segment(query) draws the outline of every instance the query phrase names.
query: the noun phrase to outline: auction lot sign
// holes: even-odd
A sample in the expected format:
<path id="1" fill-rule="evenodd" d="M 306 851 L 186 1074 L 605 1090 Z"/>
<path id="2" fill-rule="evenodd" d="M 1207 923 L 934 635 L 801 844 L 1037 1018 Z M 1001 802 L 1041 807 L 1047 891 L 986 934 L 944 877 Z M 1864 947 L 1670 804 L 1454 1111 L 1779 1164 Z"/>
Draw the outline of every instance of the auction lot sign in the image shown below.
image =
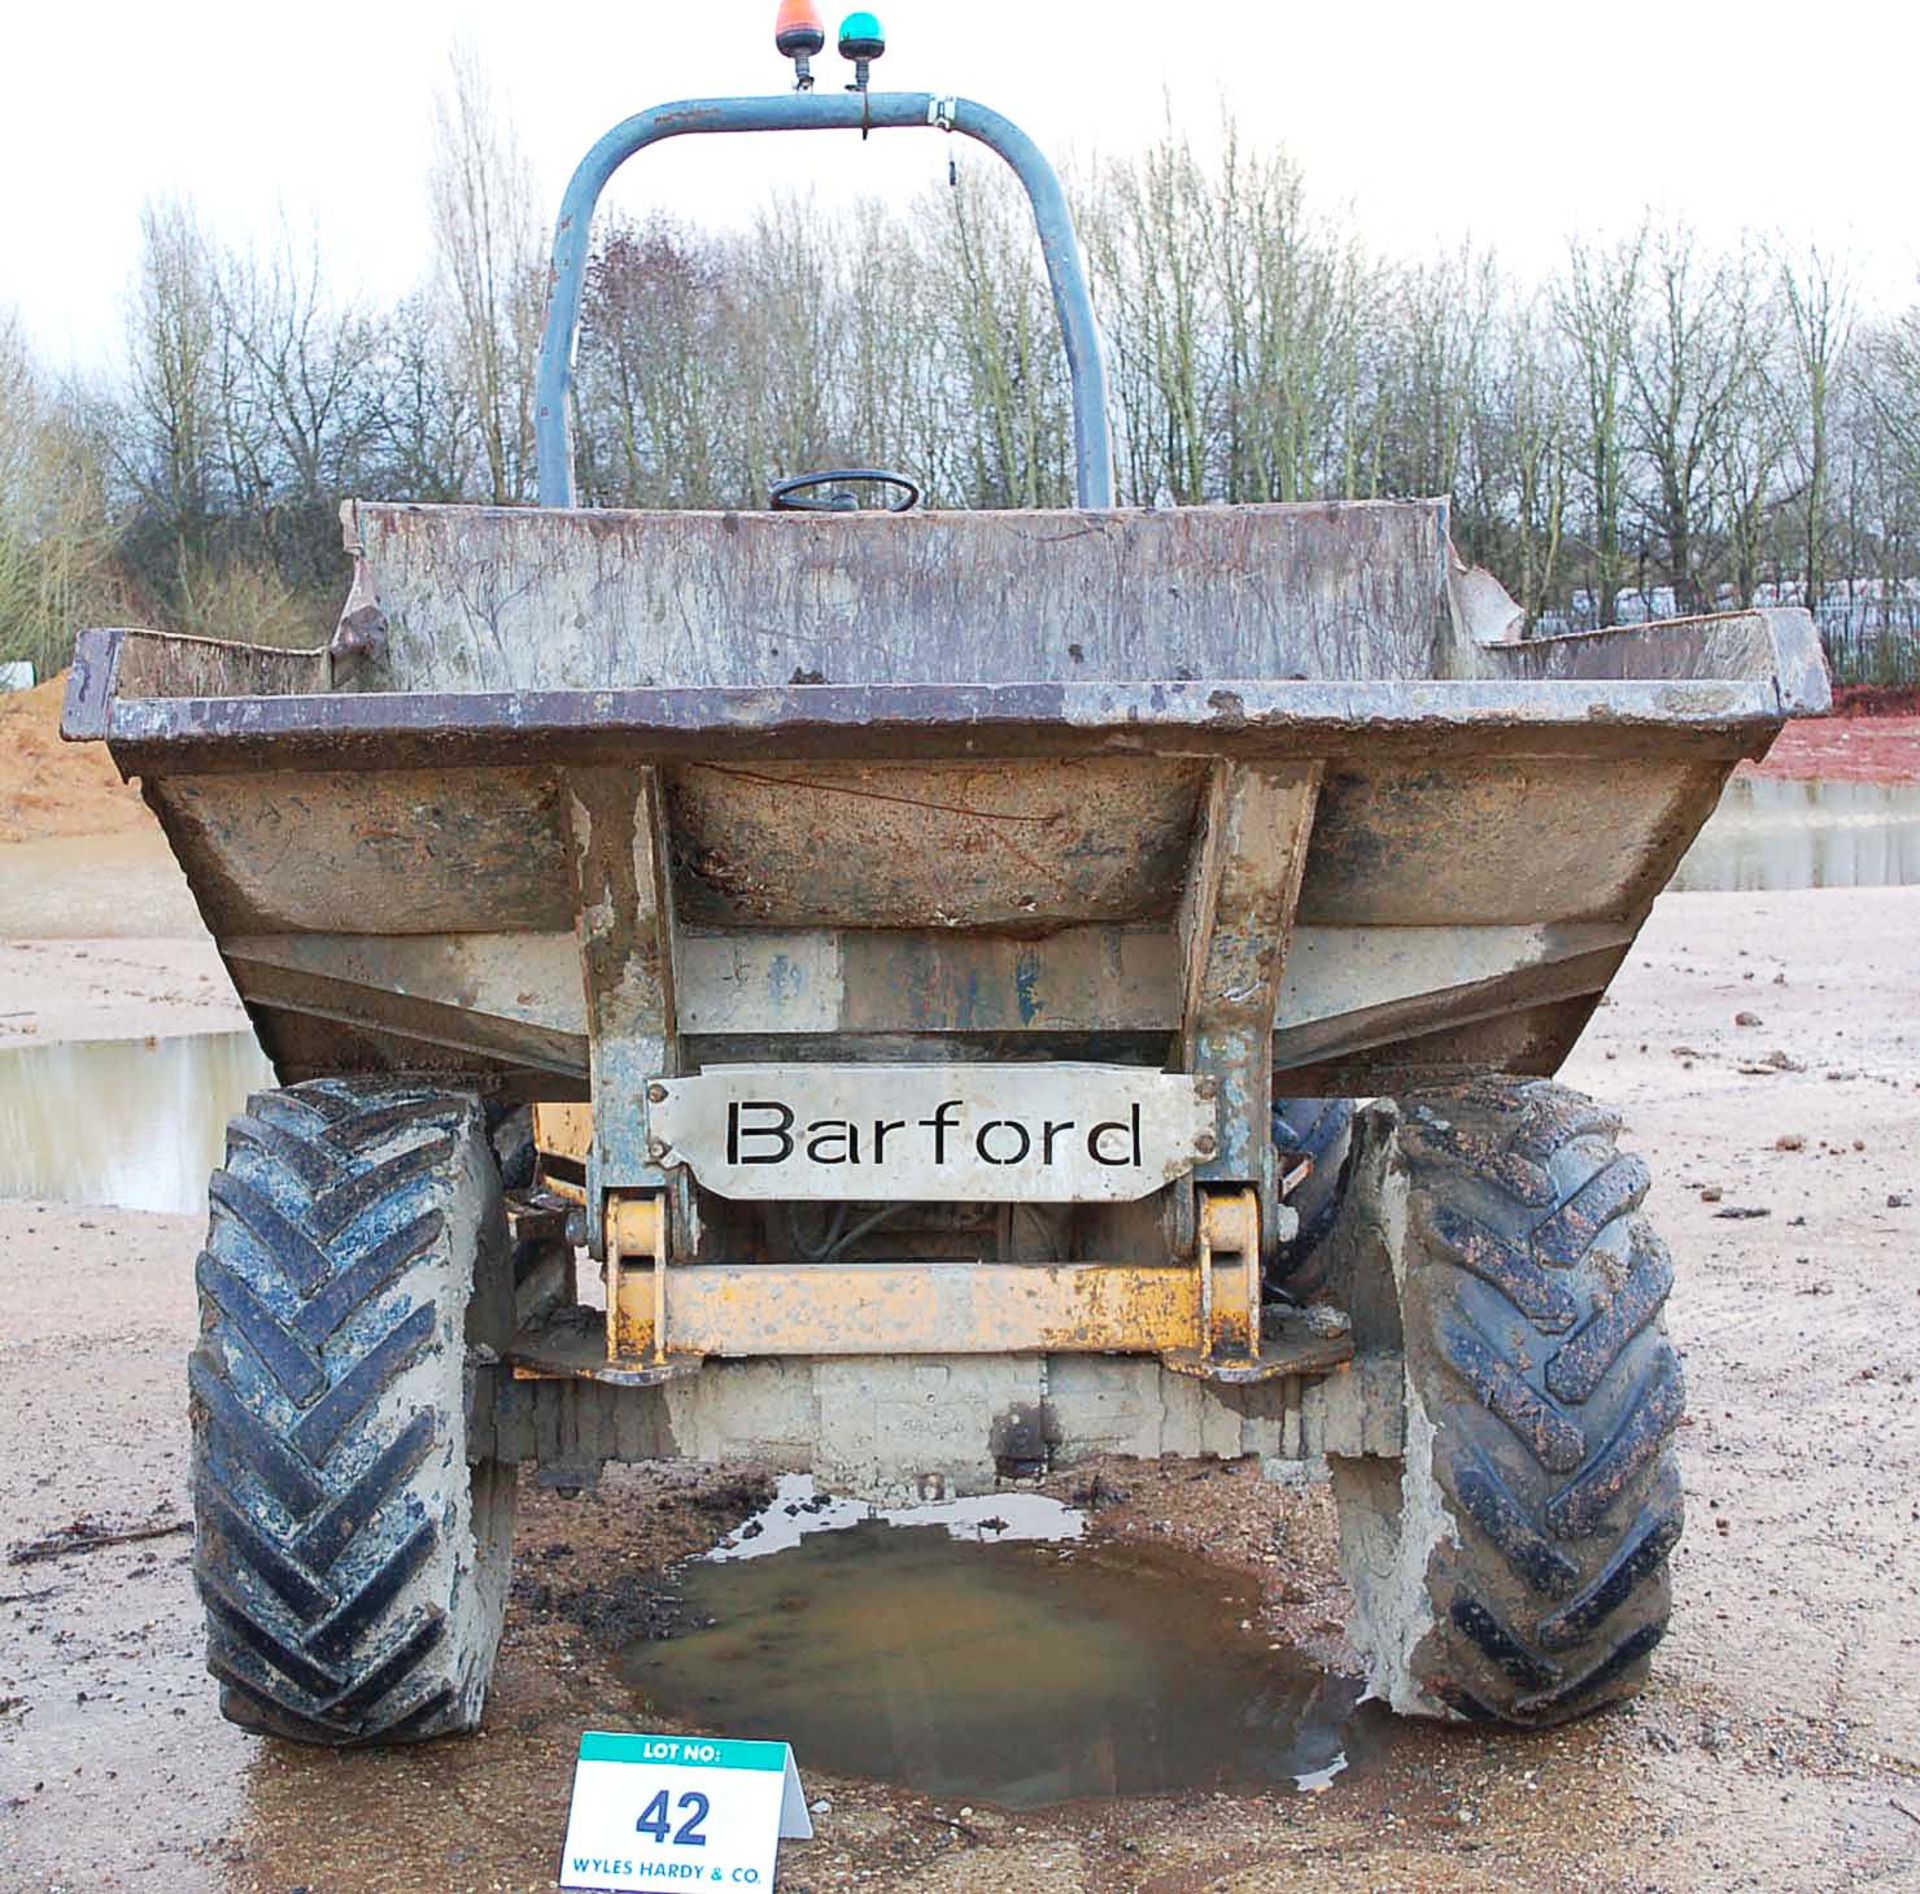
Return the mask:
<path id="1" fill-rule="evenodd" d="M 581 1738 L 560 1879 L 563 1888 L 625 1890 L 683 1886 L 770 1891 L 774 1885 L 778 1844 L 781 1838 L 810 1839 L 813 1832 L 790 1747 L 786 1743 L 587 1731 Z"/>

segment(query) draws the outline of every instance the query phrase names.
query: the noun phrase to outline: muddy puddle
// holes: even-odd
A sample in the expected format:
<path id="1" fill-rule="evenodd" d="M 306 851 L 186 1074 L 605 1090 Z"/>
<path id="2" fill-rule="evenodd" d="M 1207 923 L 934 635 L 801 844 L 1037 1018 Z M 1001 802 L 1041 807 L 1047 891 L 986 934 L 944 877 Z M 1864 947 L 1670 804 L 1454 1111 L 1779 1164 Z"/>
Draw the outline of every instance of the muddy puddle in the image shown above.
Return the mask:
<path id="1" fill-rule="evenodd" d="M 0 1197 L 29 1197 L 69 1203 L 165 1212 L 196 1212 L 204 1207 L 208 1173 L 221 1161 L 225 1122 L 240 1110 L 248 1092 L 273 1081 L 251 1033 L 235 1032 L 129 1040 L 53 1042 L 0 1052 Z"/>
<path id="2" fill-rule="evenodd" d="M 1920 885 L 1920 784 L 1781 779 L 1740 776 L 1729 782 L 1716 811 L 1681 864 L 1671 887 L 1680 892 L 1778 891 L 1782 890 Z"/>
<path id="3" fill-rule="evenodd" d="M 1359 1683 L 1330 1675 L 1259 1633 L 1255 1586 L 1175 1547 L 1102 1541 L 994 1543 L 991 1513 L 977 1533 L 873 1519 L 807 1535 L 767 1556 L 706 1561 L 683 1570 L 679 1631 L 627 1647 L 620 1669 L 637 1694 L 635 1717 L 665 1717 L 692 1728 L 791 1741 L 802 1765 L 1018 1811 L 1084 1798 L 1235 1788 L 1320 1788 L 1379 1742 L 1377 1713 L 1356 1711 Z"/>

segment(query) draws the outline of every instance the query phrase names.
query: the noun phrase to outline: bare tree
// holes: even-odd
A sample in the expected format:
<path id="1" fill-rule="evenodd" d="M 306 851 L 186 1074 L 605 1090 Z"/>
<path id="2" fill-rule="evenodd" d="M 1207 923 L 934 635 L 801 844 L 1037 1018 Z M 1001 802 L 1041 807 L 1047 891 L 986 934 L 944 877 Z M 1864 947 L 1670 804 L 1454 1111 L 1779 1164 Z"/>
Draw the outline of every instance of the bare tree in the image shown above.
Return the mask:
<path id="1" fill-rule="evenodd" d="M 1848 541 L 1853 562 L 1849 572 L 1873 570 L 1883 625 L 1901 624 L 1907 634 L 1909 648 L 1920 617 L 1920 311 L 1911 310 L 1897 320 L 1873 330 L 1857 347 L 1857 370 L 1845 386 L 1850 399 L 1848 507 Z M 1884 681 L 1916 681 L 1911 663 L 1886 667 Z"/>
<path id="2" fill-rule="evenodd" d="M 545 273 L 529 168 L 510 127 L 501 123 L 489 88 L 470 49 L 460 49 L 452 58 L 450 87 L 435 100 L 436 151 L 430 174 L 435 277 L 455 317 L 456 356 L 487 482 L 484 497 L 497 504 L 528 500 L 533 495 L 533 379 L 544 307 Z"/>
<path id="3" fill-rule="evenodd" d="M 840 272 L 834 292 L 844 304 L 838 332 L 841 351 L 835 426 L 838 451 L 852 460 L 901 469 L 928 481 L 940 470 L 948 422 L 943 406 L 945 365 L 930 323 L 921 255 L 898 220 L 883 206 L 869 200 L 855 208 L 850 231 L 837 248 Z M 936 489 L 936 497 L 960 499 L 958 491 Z"/>
<path id="4" fill-rule="evenodd" d="M 1207 223 L 1216 280 L 1214 303 L 1224 327 L 1224 469 L 1215 494 L 1231 500 L 1298 499 L 1333 490 L 1354 498 L 1360 487 L 1351 427 L 1361 356 L 1359 312 L 1366 302 L 1359 254 L 1311 217 L 1301 174 L 1283 152 L 1249 153 L 1232 120 L 1228 120 Z"/>
<path id="5" fill-rule="evenodd" d="M 1644 331 L 1630 363 L 1635 434 L 1651 475 L 1646 513 L 1663 549 L 1666 575 L 1681 613 L 1707 609 L 1713 596 L 1709 567 L 1715 527 L 1712 472 L 1737 413 L 1750 373 L 1749 309 L 1754 290 L 1751 260 L 1745 253 L 1703 263 L 1692 231 L 1681 227 L 1662 234 L 1648 261 L 1648 292 Z"/>
<path id="6" fill-rule="evenodd" d="M 1507 308 L 1487 349 L 1491 357 L 1478 401 L 1471 457 L 1487 543 L 1480 556 L 1504 575 L 1530 632 L 1559 595 L 1570 478 L 1570 444 L 1574 429 L 1563 341 L 1537 299 Z"/>
<path id="7" fill-rule="evenodd" d="M 939 489 L 953 499 L 986 506 L 1027 507 L 1064 504 L 1070 492 L 1070 424 L 1063 351 L 1030 214 L 1008 179 L 968 174 L 958 189 L 941 190 L 922 210 L 917 232 L 925 280 L 947 285 L 947 293 L 931 313 L 930 339 L 946 370 L 944 413 L 950 452 L 938 469 Z"/>
<path id="8" fill-rule="evenodd" d="M 657 217 L 642 225 L 616 224 L 605 234 L 590 263 L 584 301 L 579 367 L 579 456 L 583 491 L 600 504 L 713 506 L 745 503 L 735 486 L 741 476 L 746 422 L 738 390 L 722 393 L 731 346 L 732 290 L 714 244 Z"/>
<path id="9" fill-rule="evenodd" d="M 1610 250 L 1598 251 L 1578 241 L 1570 247 L 1567 270 L 1556 299 L 1558 319 L 1571 348 L 1585 413 L 1579 457 L 1585 484 L 1587 539 L 1597 623 L 1614 623 L 1620 589 L 1627 575 L 1622 528 L 1627 495 L 1627 447 L 1624 415 L 1641 271 L 1647 239 L 1645 228 Z"/>
<path id="10" fill-rule="evenodd" d="M 1851 287 L 1830 257 L 1811 247 L 1800 261 L 1782 257 L 1777 266 L 1786 313 L 1793 381 L 1786 386 L 1793 424 L 1783 430 L 1791 443 L 1799 478 L 1794 508 L 1799 544 L 1798 566 L 1804 603 L 1810 611 L 1818 606 L 1824 590 L 1831 419 L 1852 321 Z"/>
<path id="11" fill-rule="evenodd" d="M 1468 454 L 1476 412 L 1486 401 L 1482 383 L 1500 290 L 1492 258 L 1469 249 L 1396 273 L 1391 337 L 1383 352 L 1380 408 L 1382 484 L 1386 491 L 1404 495 L 1451 495 L 1468 505 L 1456 508 L 1456 529 L 1470 558 L 1487 557 L 1493 469 L 1478 470 Z"/>
<path id="12" fill-rule="evenodd" d="M 1838 579 L 1870 581 L 1875 625 L 1920 617 L 1920 309 L 1888 322 L 1857 316 L 1846 268 L 1828 253 L 1704 245 L 1682 230 L 1574 245 L 1548 289 L 1514 281 L 1476 250 L 1390 261 L 1315 209 L 1297 166 L 1229 121 L 1206 153 L 1168 127 L 1148 149 L 1083 171 L 1074 194 L 1110 361 L 1120 494 L 1137 505 L 1448 493 L 1456 543 L 1508 582 L 1531 628 L 1609 621 L 1665 586 L 1688 611 L 1783 580 L 1832 618 Z M 129 316 L 125 382 L 99 399 L 45 387 L 0 346 L 0 639 L 46 613 L 18 602 L 65 570 L 53 550 L 109 543 L 122 580 L 177 622 L 276 637 L 321 623 L 339 574 L 331 512 L 342 492 L 516 503 L 533 495 L 533 381 L 546 272 L 527 169 L 470 56 L 459 57 L 438 110 L 431 278 L 395 307 L 372 311 L 332 292 L 318 254 L 285 240 L 261 256 L 224 253 L 179 205 L 150 209 Z M 582 490 L 590 504 L 757 506 L 777 475 L 855 461 L 906 466 L 940 505 L 1057 505 L 1071 493 L 1072 440 L 1065 360 L 1028 207 L 999 171 L 968 171 L 903 214 L 868 204 L 831 223 L 802 199 L 781 200 L 741 234 L 655 220 L 603 227 L 590 262 L 575 396 Z M 1878 677 L 1920 670 L 1910 635 L 1835 648 Z M 50 499 L 62 481 L 94 509 L 78 527 Z"/>
<path id="13" fill-rule="evenodd" d="M 476 488 L 478 426 L 474 400 L 460 367 L 460 345 L 441 299 L 427 289 L 408 296 L 394 310 L 374 324 L 367 373 L 369 388 L 369 490 L 427 502 L 451 502 L 465 497 Z"/>
<path id="14" fill-rule="evenodd" d="M 335 579 L 342 569 L 333 500 L 357 485 L 376 438 L 378 409 L 373 382 L 375 326 L 352 307 L 337 307 L 324 292 L 317 249 L 299 253 L 285 232 L 265 261 L 251 254 L 222 256 L 213 273 L 223 355 L 221 433 L 234 505 L 250 519 L 259 543 L 284 582 L 297 587 Z"/>
<path id="15" fill-rule="evenodd" d="M 1119 405 L 1123 488 L 1141 504 L 1187 504 L 1207 496 L 1214 365 L 1206 346 L 1212 323 L 1208 192 L 1189 143 L 1169 128 L 1155 144 L 1133 159 L 1103 166 L 1078 215 L 1105 311 Z"/>
<path id="16" fill-rule="evenodd" d="M 26 659 L 48 674 L 65 661 L 76 625 L 105 614 L 116 588 L 109 562 L 111 540 L 100 446 L 72 398 L 50 386 L 34 363 L 14 317 L 0 313 L 0 659 Z"/>
<path id="17" fill-rule="evenodd" d="M 763 505 L 775 479 L 818 469 L 841 457 L 834 410 L 842 398 L 845 299 L 835 275 L 836 244 L 827 225 L 795 198 L 787 197 L 758 217 L 745 243 L 734 251 L 730 275 L 739 299 L 739 330 L 731 364 L 749 426 L 735 475 L 734 505 Z"/>
<path id="18" fill-rule="evenodd" d="M 1717 490 L 1716 511 L 1725 543 L 1726 575 L 1736 602 L 1748 606 L 1757 595 L 1775 538 L 1775 523 L 1781 507 L 1781 478 L 1794 423 L 1791 393 L 1782 385 L 1779 311 L 1777 301 L 1749 282 L 1742 324 L 1744 344 L 1729 393 L 1726 419 L 1712 450 L 1708 478 Z"/>
<path id="19" fill-rule="evenodd" d="M 218 506 L 222 354 L 218 296 L 211 251 L 190 208 L 177 202 L 148 205 L 141 215 L 142 251 L 128 323 L 127 423 L 116 442 L 119 471 L 142 513 L 151 550 L 150 573 L 162 586 L 188 587 L 193 570 L 211 556 Z"/>

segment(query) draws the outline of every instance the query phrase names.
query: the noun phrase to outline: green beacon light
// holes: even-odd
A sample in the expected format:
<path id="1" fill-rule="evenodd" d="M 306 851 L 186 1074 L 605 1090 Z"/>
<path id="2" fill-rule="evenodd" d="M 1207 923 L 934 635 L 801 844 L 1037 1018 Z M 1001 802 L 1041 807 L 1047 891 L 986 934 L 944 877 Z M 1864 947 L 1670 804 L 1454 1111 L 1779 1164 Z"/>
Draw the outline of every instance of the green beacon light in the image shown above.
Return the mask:
<path id="1" fill-rule="evenodd" d="M 863 92 L 868 89 L 871 62 L 880 58 L 886 50 L 885 32 L 878 17 L 870 11 L 860 10 L 847 15 L 839 29 L 838 50 L 842 58 L 855 62 L 855 77 L 850 89 Z"/>

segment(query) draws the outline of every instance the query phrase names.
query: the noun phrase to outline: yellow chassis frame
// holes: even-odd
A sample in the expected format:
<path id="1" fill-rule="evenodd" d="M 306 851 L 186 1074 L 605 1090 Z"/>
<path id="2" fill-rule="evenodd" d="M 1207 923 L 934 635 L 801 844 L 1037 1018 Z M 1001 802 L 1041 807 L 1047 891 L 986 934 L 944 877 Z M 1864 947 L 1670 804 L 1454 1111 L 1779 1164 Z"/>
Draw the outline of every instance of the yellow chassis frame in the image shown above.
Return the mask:
<path id="1" fill-rule="evenodd" d="M 669 1199 L 657 1192 L 612 1194 L 606 1208 L 606 1369 L 617 1375 L 658 1378 L 697 1369 L 708 1357 L 1066 1353 L 1148 1353 L 1179 1372 L 1244 1383 L 1336 1365 L 1352 1352 L 1344 1337 L 1262 1337 L 1259 1206 L 1251 1187 L 1199 1187 L 1196 1253 L 1191 1261 L 1036 1264 L 953 1261 L 881 1263 L 677 1263 L 671 1260 Z M 551 1186 L 584 1203 L 585 1192 L 565 1179 L 583 1166 L 593 1144 L 590 1106 L 536 1106 L 535 1136 Z"/>

